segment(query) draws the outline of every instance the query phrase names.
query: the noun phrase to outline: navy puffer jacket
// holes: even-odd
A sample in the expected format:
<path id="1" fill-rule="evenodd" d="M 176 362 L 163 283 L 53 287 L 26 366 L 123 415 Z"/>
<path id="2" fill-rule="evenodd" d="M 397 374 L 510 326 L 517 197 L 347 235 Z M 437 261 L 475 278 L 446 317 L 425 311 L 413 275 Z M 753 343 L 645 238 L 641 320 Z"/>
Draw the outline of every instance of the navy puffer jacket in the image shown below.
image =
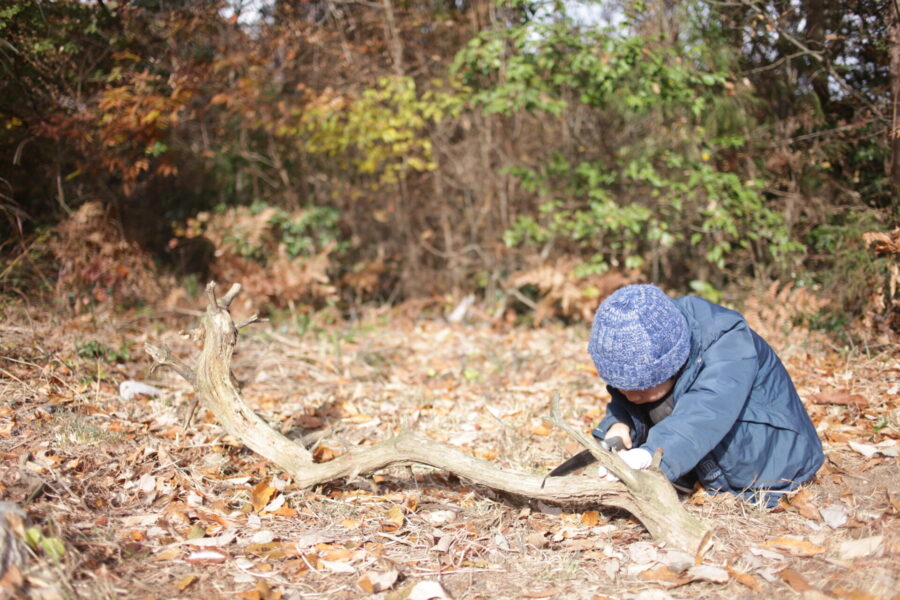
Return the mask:
<path id="1" fill-rule="evenodd" d="M 612 425 L 619 422 L 629 425 L 634 444 L 652 453 L 662 448 L 661 469 L 671 481 L 693 473 L 707 490 L 732 492 L 748 498 L 761 499 L 769 506 L 776 504 L 779 494 L 759 494 L 767 489 L 776 492 L 790 491 L 811 478 L 822 465 L 824 457 L 820 440 L 785 368 L 771 347 L 751 329 L 740 314 L 700 298 L 690 296 L 673 300 L 686 317 L 691 333 L 690 355 L 673 388 L 674 408 L 670 416 L 653 426 L 645 409 L 628 401 L 618 389 L 608 387 L 612 397 L 605 417 L 592 433 L 601 440 Z"/>

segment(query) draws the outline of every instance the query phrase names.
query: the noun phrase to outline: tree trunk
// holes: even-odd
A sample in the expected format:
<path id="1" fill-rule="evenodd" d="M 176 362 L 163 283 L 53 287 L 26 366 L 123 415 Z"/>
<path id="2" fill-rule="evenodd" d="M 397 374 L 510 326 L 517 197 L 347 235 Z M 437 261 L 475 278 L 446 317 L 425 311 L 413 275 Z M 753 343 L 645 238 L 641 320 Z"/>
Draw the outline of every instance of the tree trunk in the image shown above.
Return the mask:
<path id="1" fill-rule="evenodd" d="M 900 225 L 900 2 L 893 0 L 891 13 L 892 17 L 892 25 L 890 29 L 891 49 L 891 83 L 892 121 L 889 139 L 891 151 L 891 156 L 887 171 L 893 198 L 892 203 L 892 213 L 891 217 L 895 226 Z"/>

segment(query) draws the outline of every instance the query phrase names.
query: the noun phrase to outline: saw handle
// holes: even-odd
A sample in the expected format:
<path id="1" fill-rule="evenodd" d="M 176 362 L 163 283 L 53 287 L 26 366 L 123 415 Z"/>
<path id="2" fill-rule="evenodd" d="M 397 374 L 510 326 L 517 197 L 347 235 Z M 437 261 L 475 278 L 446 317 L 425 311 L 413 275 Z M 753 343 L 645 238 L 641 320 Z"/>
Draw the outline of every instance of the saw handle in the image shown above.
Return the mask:
<path id="1" fill-rule="evenodd" d="M 624 441 L 622 437 L 618 436 L 614 436 L 603 440 L 604 445 L 611 451 L 616 452 L 620 451 L 625 449 Z"/>

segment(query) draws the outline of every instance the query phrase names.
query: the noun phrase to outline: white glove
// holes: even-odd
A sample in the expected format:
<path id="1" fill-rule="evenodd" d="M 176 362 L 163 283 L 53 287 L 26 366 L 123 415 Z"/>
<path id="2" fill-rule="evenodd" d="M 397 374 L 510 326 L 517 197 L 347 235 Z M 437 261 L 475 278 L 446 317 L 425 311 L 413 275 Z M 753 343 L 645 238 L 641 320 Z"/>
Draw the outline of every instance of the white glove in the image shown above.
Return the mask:
<path id="1" fill-rule="evenodd" d="M 618 481 L 618 477 L 617 477 L 610 472 L 608 470 L 605 466 L 599 464 L 598 468 L 597 473 L 599 477 L 607 481 Z"/>
<path id="2" fill-rule="evenodd" d="M 650 452 L 641 448 L 635 448 L 633 449 L 620 451 L 618 454 L 621 459 L 631 468 L 637 470 L 647 469 L 652 464 L 652 456 Z"/>

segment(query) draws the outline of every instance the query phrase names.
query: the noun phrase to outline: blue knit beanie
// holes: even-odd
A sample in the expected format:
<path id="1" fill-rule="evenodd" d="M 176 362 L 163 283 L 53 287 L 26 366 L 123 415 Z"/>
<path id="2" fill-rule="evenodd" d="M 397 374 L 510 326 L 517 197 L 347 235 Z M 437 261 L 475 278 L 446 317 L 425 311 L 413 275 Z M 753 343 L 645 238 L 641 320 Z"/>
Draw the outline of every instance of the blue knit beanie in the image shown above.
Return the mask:
<path id="1" fill-rule="evenodd" d="M 606 298 L 596 311 L 588 345 L 588 351 L 600 376 L 611 386 L 623 390 L 643 390 L 659 384 L 674 376 L 686 361 L 690 350 L 690 332 L 685 317 L 670 298 L 658 286 L 639 284 L 622 287 Z"/>

